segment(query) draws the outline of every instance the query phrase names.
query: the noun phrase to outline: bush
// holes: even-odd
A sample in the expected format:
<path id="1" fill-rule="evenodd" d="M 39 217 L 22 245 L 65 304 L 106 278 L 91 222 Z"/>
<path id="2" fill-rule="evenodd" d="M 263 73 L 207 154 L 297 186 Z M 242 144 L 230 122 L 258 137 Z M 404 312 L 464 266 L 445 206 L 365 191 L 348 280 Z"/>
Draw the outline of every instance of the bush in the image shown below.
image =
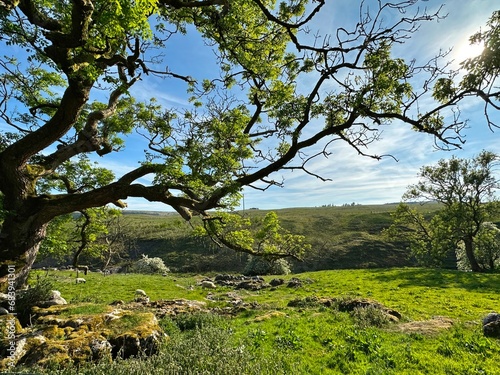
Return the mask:
<path id="1" fill-rule="evenodd" d="M 286 275 L 291 273 L 291 268 L 290 264 L 287 260 L 282 258 L 274 259 L 268 259 L 263 257 L 255 256 L 251 257 L 244 269 L 243 274 L 248 276 L 267 275 Z"/>
<path id="2" fill-rule="evenodd" d="M 189 313 L 187 314 L 180 314 L 173 319 L 174 323 L 176 324 L 180 331 L 184 331 L 198 329 L 211 326 L 214 327 L 220 327 L 224 326 L 224 319 L 218 315 L 211 313 Z"/>
<path id="3" fill-rule="evenodd" d="M 18 319 L 23 327 L 31 323 L 30 321 L 32 309 L 35 306 L 39 306 L 43 302 L 48 301 L 52 295 L 52 291 L 54 288 L 52 282 L 46 278 L 42 278 L 33 286 L 31 288 L 24 291 L 19 291 L 16 300 L 16 310 Z"/>
<path id="4" fill-rule="evenodd" d="M 135 273 L 148 274 L 166 273 L 170 271 L 162 259 L 158 257 L 150 258 L 146 255 L 142 255 L 142 258 L 137 261 L 131 268 L 131 272 Z"/>

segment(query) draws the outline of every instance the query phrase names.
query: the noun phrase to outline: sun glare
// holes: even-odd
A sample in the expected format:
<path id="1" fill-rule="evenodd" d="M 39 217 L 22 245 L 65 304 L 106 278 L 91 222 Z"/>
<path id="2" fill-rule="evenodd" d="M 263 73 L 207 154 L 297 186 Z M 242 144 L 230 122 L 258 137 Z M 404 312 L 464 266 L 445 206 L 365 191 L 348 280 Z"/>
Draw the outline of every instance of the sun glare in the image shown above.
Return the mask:
<path id="1" fill-rule="evenodd" d="M 460 63 L 467 59 L 476 57 L 476 56 L 480 55 L 484 48 L 484 43 L 476 44 L 470 44 L 468 40 L 467 41 L 458 46 L 455 50 L 453 54 L 456 62 Z"/>

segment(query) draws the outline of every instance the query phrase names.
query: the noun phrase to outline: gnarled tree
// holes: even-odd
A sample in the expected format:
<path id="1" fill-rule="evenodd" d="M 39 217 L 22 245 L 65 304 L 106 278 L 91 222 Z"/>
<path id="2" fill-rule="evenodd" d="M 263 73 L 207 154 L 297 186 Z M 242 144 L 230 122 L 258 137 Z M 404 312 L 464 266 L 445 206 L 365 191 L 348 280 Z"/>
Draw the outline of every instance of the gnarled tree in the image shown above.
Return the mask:
<path id="1" fill-rule="evenodd" d="M 0 60 L 0 116 L 2 120 L 0 144 L 0 185 L 3 221 L 0 234 L 0 282 L 4 285 L 10 263 L 16 266 L 18 286 L 24 284 L 49 223 L 56 216 L 112 203 L 121 207 L 127 197 L 139 197 L 171 206 L 188 221 L 194 212 L 211 221 L 209 209 L 229 207 L 245 185 L 263 189 L 278 182 L 270 175 L 282 169 L 298 169 L 315 176 L 307 164 L 312 158 L 329 154 L 329 147 L 334 140 L 344 141 L 363 154 L 370 154 L 365 148 L 379 137 L 381 126 L 394 122 L 406 123 L 417 131 L 432 134 L 441 145 L 459 145 L 462 123 L 453 118 L 445 124 L 442 106 L 427 110 L 416 105 L 426 96 L 442 72 L 435 58 L 421 64 L 391 56 L 391 47 L 398 43 L 406 43 L 422 22 L 438 19 L 439 13 L 430 14 L 418 8 L 413 0 L 390 3 L 374 2 L 374 9 L 361 4 L 360 19 L 351 29 L 339 26 L 334 35 L 323 38 L 307 32 L 315 17 L 325 6 L 325 1 L 289 0 L 279 3 L 274 0 L 17 0 L 0 1 L 0 42 L 5 55 Z M 184 53 L 180 50 L 161 59 L 162 51 L 176 34 L 197 34 L 215 51 L 218 76 L 197 81 L 185 72 L 172 71 L 164 66 Z M 139 166 L 120 176 L 96 176 L 93 168 L 75 173 L 75 166 L 82 157 L 100 156 L 103 164 L 112 153 L 124 152 L 123 145 L 130 132 L 143 135 L 146 150 Z M 192 105 L 180 110 L 163 106 L 156 101 L 139 101 L 133 92 L 142 77 L 185 81 Z M 411 87 L 419 79 L 422 86 Z"/>

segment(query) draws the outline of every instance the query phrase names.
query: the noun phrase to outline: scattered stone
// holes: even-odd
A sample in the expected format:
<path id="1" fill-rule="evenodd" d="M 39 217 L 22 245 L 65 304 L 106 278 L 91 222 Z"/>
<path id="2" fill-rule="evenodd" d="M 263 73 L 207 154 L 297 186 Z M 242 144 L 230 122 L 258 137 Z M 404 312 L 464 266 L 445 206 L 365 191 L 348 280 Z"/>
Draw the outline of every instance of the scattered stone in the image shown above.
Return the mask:
<path id="1" fill-rule="evenodd" d="M 5 315 L 9 314 L 9 311 L 6 309 L 2 307 L 0 307 L 0 315 Z"/>
<path id="2" fill-rule="evenodd" d="M 292 288 L 297 288 L 302 287 L 302 281 L 298 278 L 294 278 L 296 277 L 292 278 L 291 278 L 287 284 L 287 287 Z"/>
<path id="3" fill-rule="evenodd" d="M 220 285 L 225 286 L 233 286 L 233 287 L 243 280 L 247 279 L 247 277 L 240 275 L 220 274 L 213 278 L 215 282 Z"/>
<path id="4" fill-rule="evenodd" d="M 146 304 L 150 302 L 150 298 L 147 296 L 136 296 L 134 300 L 134 301 L 139 303 Z"/>
<path id="5" fill-rule="evenodd" d="M 483 326 L 483 334 L 488 337 L 496 338 L 500 338 L 500 314 L 496 313 L 490 313 L 482 320 Z"/>
<path id="6" fill-rule="evenodd" d="M 95 339 L 91 341 L 90 345 L 91 353 L 92 353 L 91 360 L 96 361 L 100 361 L 106 358 L 111 358 L 112 346 L 107 340 L 103 339 L 99 340 L 100 339 Z"/>
<path id="7" fill-rule="evenodd" d="M 145 291 L 141 289 L 137 289 L 135 292 L 135 297 L 134 301 L 136 302 L 145 304 L 150 302 L 150 298 L 147 295 Z"/>
<path id="8" fill-rule="evenodd" d="M 273 287 L 276 287 L 284 284 L 285 282 L 285 280 L 281 278 L 276 278 L 278 279 L 272 279 L 269 284 Z"/>
<path id="9" fill-rule="evenodd" d="M 149 355 L 157 353 L 163 334 L 155 314 L 151 312 L 123 310 L 115 310 L 106 313 L 65 317 L 58 315 L 66 309 L 59 306 L 54 306 L 44 309 L 47 313 L 41 313 L 41 308 L 36 309 L 40 314 L 33 326 L 18 330 L 16 325 L 16 351 L 13 356 L 15 364 L 22 364 L 28 367 L 32 366 L 49 367 L 54 366 L 77 365 L 90 361 L 103 360 L 111 360 L 116 357 L 127 358 L 141 354 Z M 0 359 L 0 372 L 6 369 L 10 362 L 10 357 L 8 364 L 6 359 Z M 5 352 L 8 348 L 4 347 L 4 342 L 0 340 L 0 352 Z M 134 327 L 128 329 L 131 316 L 136 323 Z"/>
<path id="10" fill-rule="evenodd" d="M 123 305 L 125 302 L 122 300 L 116 300 L 110 303 L 111 306 Z"/>
<path id="11" fill-rule="evenodd" d="M 159 348 L 160 340 L 162 336 L 158 322 L 154 314 L 150 313 L 142 313 L 140 314 L 135 314 L 143 318 L 143 323 L 135 327 L 131 330 L 117 336 L 108 339 L 108 340 L 112 347 L 111 353 L 113 358 L 119 357 L 124 359 L 143 354 L 150 356 L 157 353 Z M 121 322 L 119 320 L 112 322 L 120 327 Z"/>
<path id="12" fill-rule="evenodd" d="M 269 284 L 265 283 L 266 282 L 262 279 L 252 279 L 254 280 L 249 280 L 243 281 L 236 285 L 236 289 L 242 289 L 256 291 L 265 288 L 269 287 Z"/>
<path id="13" fill-rule="evenodd" d="M 262 277 L 258 276 L 248 276 L 238 275 L 220 274 L 215 277 L 214 280 L 215 283 L 221 286 L 233 287 L 233 288 L 238 289 L 253 290 L 251 291 L 259 290 L 264 288 L 268 288 L 270 285 L 266 283 Z"/>
<path id="14" fill-rule="evenodd" d="M 295 307 L 302 308 L 311 307 L 315 307 L 319 306 L 323 304 L 326 305 L 326 303 L 321 303 L 323 302 L 320 298 L 313 296 L 307 296 L 309 297 L 295 299 L 290 301 L 287 305 L 289 307 Z"/>

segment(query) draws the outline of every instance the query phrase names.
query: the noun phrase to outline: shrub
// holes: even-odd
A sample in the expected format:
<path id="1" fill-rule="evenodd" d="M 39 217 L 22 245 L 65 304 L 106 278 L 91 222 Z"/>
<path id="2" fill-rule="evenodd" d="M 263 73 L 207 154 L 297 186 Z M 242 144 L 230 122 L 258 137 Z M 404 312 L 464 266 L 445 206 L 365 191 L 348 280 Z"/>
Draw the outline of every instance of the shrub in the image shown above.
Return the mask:
<path id="1" fill-rule="evenodd" d="M 242 274 L 249 276 L 266 275 L 286 275 L 291 273 L 291 268 L 290 264 L 287 260 L 282 258 L 274 259 L 270 259 L 262 257 L 256 256 L 252 256 L 249 260 Z"/>
<path id="2" fill-rule="evenodd" d="M 145 274 L 149 274 L 166 273 L 170 271 L 161 258 L 157 257 L 150 258 L 146 255 L 142 255 L 142 258 L 137 261 L 132 267 L 131 272 Z"/>
<path id="3" fill-rule="evenodd" d="M 52 283 L 48 278 L 43 278 L 38 280 L 36 284 L 29 289 L 19 292 L 16 297 L 16 308 L 17 316 L 22 326 L 30 325 L 30 319 L 33 306 L 37 306 L 46 301 L 50 299 L 52 295 L 52 291 L 54 288 Z"/>
<path id="4" fill-rule="evenodd" d="M 201 312 L 199 313 L 179 314 L 173 319 L 178 328 L 182 331 L 198 329 L 211 326 L 214 327 L 220 327 L 224 326 L 224 319 L 218 315 L 211 313 L 205 313 Z"/>

